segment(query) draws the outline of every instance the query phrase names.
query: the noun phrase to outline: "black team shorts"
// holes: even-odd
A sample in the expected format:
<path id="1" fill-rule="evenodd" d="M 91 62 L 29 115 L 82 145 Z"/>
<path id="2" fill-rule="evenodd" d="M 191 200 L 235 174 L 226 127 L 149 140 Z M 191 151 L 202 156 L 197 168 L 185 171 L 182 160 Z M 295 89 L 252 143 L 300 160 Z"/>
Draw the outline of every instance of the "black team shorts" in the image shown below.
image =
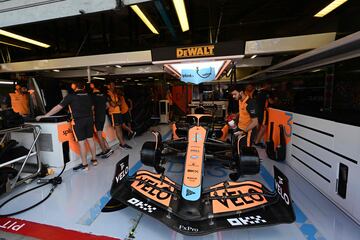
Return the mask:
<path id="1" fill-rule="evenodd" d="M 96 131 L 103 131 L 104 126 L 105 122 L 105 115 L 101 116 L 102 117 L 98 116 L 95 116 L 95 123 L 94 123 Z"/>
<path id="2" fill-rule="evenodd" d="M 123 123 L 131 123 L 131 118 L 129 112 L 124 113 L 126 114 L 121 114 L 122 116 Z"/>
<path id="3" fill-rule="evenodd" d="M 123 122 L 122 114 L 118 113 L 114 113 L 110 115 L 111 117 L 112 126 L 114 127 L 115 126 L 120 126 Z"/>
<path id="4" fill-rule="evenodd" d="M 74 121 L 74 125 L 72 125 L 75 139 L 77 141 L 82 141 L 88 138 L 92 138 L 93 136 L 93 118 L 91 117 L 86 117 L 84 118 L 75 119 Z"/>

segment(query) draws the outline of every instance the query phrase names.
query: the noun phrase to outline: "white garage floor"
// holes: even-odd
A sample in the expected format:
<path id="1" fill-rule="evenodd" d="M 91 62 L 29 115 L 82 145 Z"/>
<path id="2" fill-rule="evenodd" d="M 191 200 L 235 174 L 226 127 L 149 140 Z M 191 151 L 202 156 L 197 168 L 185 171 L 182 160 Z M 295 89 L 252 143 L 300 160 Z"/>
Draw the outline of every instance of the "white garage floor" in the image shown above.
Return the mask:
<path id="1" fill-rule="evenodd" d="M 149 131 L 129 142 L 135 148 L 130 151 L 118 150 L 108 159 L 100 160 L 98 166 L 90 168 L 89 172 L 76 173 L 71 170 L 63 172 L 63 184 L 58 186 L 50 198 L 39 206 L 24 213 L 8 218 L 0 218 L 0 239 L 31 239 L 21 235 L 34 236 L 34 231 L 44 228 L 51 234 L 47 239 L 90 239 L 90 235 L 97 239 L 127 239 L 131 230 L 135 229 L 134 235 L 136 239 L 195 239 L 175 232 L 156 220 L 133 209 L 129 208 L 107 214 L 100 211 L 110 198 L 109 192 L 114 172 L 114 167 L 117 161 L 128 154 L 130 155 L 130 174 L 141 168 L 151 169 L 142 165 L 140 161 L 140 150 L 144 142 L 152 139 L 152 135 Z M 266 158 L 264 150 L 258 149 L 259 153 L 263 160 L 260 174 L 245 178 L 258 180 L 271 188 L 273 184 L 272 173 L 272 168 L 275 163 L 290 179 L 290 188 L 297 218 L 295 223 L 267 227 L 224 231 L 196 238 L 196 239 L 242 239 L 246 240 L 267 239 L 279 240 L 284 239 L 299 239 L 356 240 L 360 239 L 360 227 L 313 187 L 304 179 L 285 164 L 272 161 Z M 4 214 L 22 209 L 38 201 L 47 195 L 51 186 L 46 186 L 17 199 L 0 210 L 0 214 Z M 215 165 L 206 166 L 205 177 L 206 185 L 222 181 L 227 178 L 227 171 Z M 167 163 L 167 176 L 174 180 L 181 180 L 183 166 L 179 163 Z M 0 204 L 15 194 L 35 186 L 36 182 L 27 185 L 18 187 L 10 195 L 1 197 Z M 163 125 L 157 127 L 162 133 L 164 138 L 170 138 L 170 132 L 168 126 Z M 68 230 L 74 230 L 66 237 L 56 236 Z M 76 237 L 78 232 L 90 234 L 84 238 Z M 21 225 L 24 220 L 27 224 Z M 18 228 L 22 228 L 18 231 L 14 231 Z"/>

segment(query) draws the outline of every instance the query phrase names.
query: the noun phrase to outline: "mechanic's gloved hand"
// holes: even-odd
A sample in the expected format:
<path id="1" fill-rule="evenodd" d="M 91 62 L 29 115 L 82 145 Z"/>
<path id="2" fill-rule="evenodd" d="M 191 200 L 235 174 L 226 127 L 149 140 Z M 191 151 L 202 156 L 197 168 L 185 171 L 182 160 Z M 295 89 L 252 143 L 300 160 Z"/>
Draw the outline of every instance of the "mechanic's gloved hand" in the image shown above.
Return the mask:
<path id="1" fill-rule="evenodd" d="M 240 137 L 246 134 L 245 133 L 245 132 L 241 130 L 237 130 L 239 131 L 234 132 L 234 134 L 236 137 Z"/>

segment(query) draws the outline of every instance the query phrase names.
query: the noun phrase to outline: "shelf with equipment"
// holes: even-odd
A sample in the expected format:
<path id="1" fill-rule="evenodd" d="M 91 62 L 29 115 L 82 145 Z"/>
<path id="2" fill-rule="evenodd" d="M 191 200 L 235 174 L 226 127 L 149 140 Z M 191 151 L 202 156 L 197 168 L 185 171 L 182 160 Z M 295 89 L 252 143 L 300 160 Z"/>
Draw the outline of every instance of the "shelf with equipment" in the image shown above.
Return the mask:
<path id="1" fill-rule="evenodd" d="M 0 162 L 0 169 L 8 167 L 12 168 L 13 165 L 18 163 L 20 168 L 14 177 L 8 179 L 6 183 L 6 192 L 10 191 L 19 185 L 30 179 L 37 177 L 40 173 L 42 165 L 39 154 L 38 140 L 41 133 L 41 128 L 37 125 L 33 125 L 25 124 L 18 127 L 11 128 L 5 129 L 0 130 L 0 145 L 5 146 L 6 141 L 12 140 L 12 134 L 17 133 L 21 133 L 28 134 L 32 135 L 32 141 L 30 145 L 29 149 L 26 149 L 26 155 L 18 156 L 10 160 Z M 36 158 L 35 163 L 36 167 L 36 171 L 29 173 L 25 172 L 26 165 L 33 164 L 32 161 L 30 164 L 30 159 L 34 159 L 32 158 Z"/>

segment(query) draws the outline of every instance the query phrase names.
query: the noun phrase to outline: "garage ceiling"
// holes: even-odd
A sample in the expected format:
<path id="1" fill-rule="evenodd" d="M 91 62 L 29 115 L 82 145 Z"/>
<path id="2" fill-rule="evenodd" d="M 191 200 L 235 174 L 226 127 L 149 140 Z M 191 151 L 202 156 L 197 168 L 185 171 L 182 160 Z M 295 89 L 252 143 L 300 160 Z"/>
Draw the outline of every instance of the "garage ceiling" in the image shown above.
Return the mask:
<path id="1" fill-rule="evenodd" d="M 47 59 L 132 51 L 145 50 L 159 47 L 220 42 L 235 40 L 252 40 L 283 37 L 328 32 L 337 32 L 337 39 L 360 30 L 360 19 L 357 15 L 360 11 L 360 1 L 350 0 L 342 6 L 323 18 L 314 18 L 313 15 L 333 0 L 299 0 L 295 1 L 281 0 L 185 0 L 189 19 L 190 31 L 183 33 L 181 29 L 171 0 L 161 0 L 164 9 L 170 18 L 171 27 L 163 22 L 162 13 L 153 1 L 139 3 L 140 8 L 149 16 L 159 31 L 159 35 L 152 34 L 131 9 L 120 1 L 115 9 L 91 14 L 80 14 L 75 16 L 2 28 L 2 29 L 44 42 L 52 46 L 46 49 L 32 46 L 4 37 L 0 37 L 0 41 L 4 41 L 31 48 L 30 50 L 0 44 L 0 48 L 3 57 L 0 62 L 13 62 L 40 59 Z"/>

